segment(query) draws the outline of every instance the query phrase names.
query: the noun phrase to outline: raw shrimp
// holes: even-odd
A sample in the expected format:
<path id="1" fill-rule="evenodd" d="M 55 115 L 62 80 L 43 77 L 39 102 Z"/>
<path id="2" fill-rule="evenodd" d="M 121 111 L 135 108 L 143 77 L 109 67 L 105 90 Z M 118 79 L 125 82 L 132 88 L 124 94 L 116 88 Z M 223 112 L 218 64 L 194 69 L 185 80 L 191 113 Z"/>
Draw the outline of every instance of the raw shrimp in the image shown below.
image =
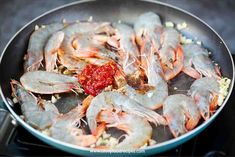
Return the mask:
<path id="1" fill-rule="evenodd" d="M 81 72 L 81 70 L 87 65 L 87 61 L 86 63 L 85 61 L 75 57 L 74 56 L 70 54 L 66 54 L 61 50 L 59 48 L 58 53 L 58 58 L 59 56 L 58 60 L 60 64 L 61 64 L 69 70 L 74 71 L 77 73 Z"/>
<path id="2" fill-rule="evenodd" d="M 20 104 L 21 108 L 21 110 L 24 116 L 27 123 L 38 129 L 42 130 L 47 128 L 51 126 L 54 121 L 59 115 L 59 113 L 57 109 L 53 104 L 48 101 L 42 100 L 38 100 L 33 94 L 29 92 L 20 85 L 20 83 L 14 80 L 12 80 L 11 83 L 13 94 L 18 100 Z"/>
<path id="3" fill-rule="evenodd" d="M 134 24 L 134 29 L 136 33 L 136 40 L 137 42 L 141 47 L 145 45 L 143 44 L 146 44 L 146 38 L 148 38 L 153 45 L 154 49 L 153 51 L 157 51 L 160 47 L 161 46 L 161 42 L 160 38 L 162 30 L 162 24 L 159 16 L 156 14 L 152 12 L 146 12 L 148 13 L 141 14 Z"/>
<path id="4" fill-rule="evenodd" d="M 93 38 L 95 36 L 92 34 L 80 34 L 82 35 L 77 35 L 75 39 L 73 41 L 73 46 L 75 50 L 73 55 L 79 58 L 89 58 L 93 57 L 106 59 L 108 60 L 112 59 L 114 60 L 118 57 L 116 53 L 112 52 L 105 48 L 105 46 L 98 41 Z"/>
<path id="5" fill-rule="evenodd" d="M 33 72 L 28 72 L 21 76 L 20 81 L 22 85 L 25 89 L 35 93 L 43 94 L 47 94 L 60 93 L 71 91 L 74 89 L 78 92 L 82 92 L 82 89 L 81 89 L 77 78 L 52 72 L 42 71 L 31 71 Z"/>
<path id="6" fill-rule="evenodd" d="M 152 128 L 148 121 L 145 118 L 137 116 L 132 114 L 128 114 L 123 112 L 119 113 L 112 113 L 114 112 L 109 113 L 105 110 L 100 113 L 99 118 L 98 116 L 99 121 L 103 121 L 107 123 L 108 123 L 107 127 L 114 127 L 118 129 L 122 130 L 127 133 L 124 140 L 116 145 L 112 148 L 110 149 L 118 149 L 122 150 L 131 149 L 135 149 L 139 148 L 145 144 L 151 139 L 152 133 Z"/>
<path id="7" fill-rule="evenodd" d="M 192 97 L 195 101 L 200 111 L 202 117 L 206 120 L 208 120 L 210 116 L 210 111 L 212 111 L 212 112 L 216 109 L 218 101 L 219 89 L 219 84 L 215 78 L 205 77 L 199 79 L 194 81 L 190 88 L 190 93 Z"/>
<path id="8" fill-rule="evenodd" d="M 180 44 L 180 35 L 178 31 L 177 31 L 173 28 L 165 28 L 162 34 L 162 41 L 163 41 L 161 49 L 158 52 L 159 57 L 162 65 L 163 67 L 165 78 L 167 80 L 169 80 L 173 78 L 179 73 L 180 73 L 183 68 L 184 55 L 183 54 L 182 48 Z"/>
<path id="9" fill-rule="evenodd" d="M 45 46 L 44 53 L 45 61 L 45 65 L 46 71 L 53 71 L 56 64 L 57 56 L 57 50 L 59 49 L 64 37 L 64 33 L 62 31 L 58 31 L 58 32 L 52 34 L 50 38 L 48 40 Z"/>
<path id="10" fill-rule="evenodd" d="M 128 113 L 130 113 L 143 117 L 147 118 L 150 121 L 156 124 L 161 124 L 165 125 L 166 123 L 165 119 L 161 116 L 155 112 L 149 109 L 144 107 L 135 101 L 122 94 L 118 92 L 112 91 L 108 91 L 110 92 L 103 92 L 96 96 L 91 102 L 87 110 L 86 115 L 87 120 L 89 128 L 93 133 L 96 128 L 97 121 L 96 119 L 98 115 L 102 109 L 110 109 L 110 110 L 114 109 L 117 111 L 122 111 L 122 110 Z"/>
<path id="11" fill-rule="evenodd" d="M 43 59 L 44 47 L 48 39 L 54 32 L 58 31 L 64 27 L 65 26 L 61 23 L 52 23 L 54 24 L 47 25 L 44 27 L 42 27 L 32 33 L 31 37 L 30 35 L 29 43 L 27 51 L 26 59 L 24 67 L 25 71 L 33 71 L 38 70 L 38 69 L 42 63 L 41 63 Z"/>
<path id="12" fill-rule="evenodd" d="M 98 41 L 94 41 L 93 37 L 92 36 L 87 34 L 86 35 L 82 34 L 84 35 L 77 35 L 75 39 L 73 40 L 73 44 L 74 50 L 78 52 L 78 53 L 75 54 L 77 55 L 65 53 L 63 52 L 59 54 L 61 63 L 69 69 L 75 69 L 79 73 L 84 67 L 86 65 L 89 63 L 97 65 L 102 65 L 110 61 L 112 57 L 113 61 L 114 60 L 117 58 L 117 54 L 116 54 L 105 49 L 104 45 L 100 44 Z"/>
<path id="13" fill-rule="evenodd" d="M 147 64 L 145 69 L 146 75 L 148 79 L 148 85 L 146 86 L 150 86 L 150 89 L 151 90 L 145 91 L 144 90 L 144 94 L 140 93 L 131 87 L 132 86 L 127 85 L 120 89 L 118 90 L 124 92 L 128 97 L 136 101 L 145 107 L 152 109 L 156 109 L 161 107 L 163 102 L 168 95 L 168 87 L 166 81 L 163 79 L 162 74 L 163 73 L 162 70 L 161 66 L 158 60 L 152 52 L 152 55 L 142 58 L 145 59 Z M 151 89 L 152 86 L 153 89 Z"/>
<path id="14" fill-rule="evenodd" d="M 139 16 L 139 17 L 134 24 L 134 29 L 136 33 L 136 40 L 138 44 L 140 47 L 140 55 L 141 65 L 142 69 L 146 72 L 144 73 L 147 74 L 147 71 L 150 57 L 153 57 L 153 53 L 157 52 L 159 49 L 161 45 L 160 37 L 161 35 L 162 29 L 162 25 L 160 19 L 158 15 L 152 12 L 148 12 Z"/>
<path id="15" fill-rule="evenodd" d="M 85 22 L 81 23 L 76 23 L 69 25 L 62 30 L 65 34 L 64 40 L 61 47 L 65 54 L 70 54 L 79 57 L 83 57 L 78 55 L 80 54 L 81 56 L 79 49 L 77 50 L 74 48 L 73 43 L 75 39 L 85 35 L 90 36 L 92 37 L 96 35 L 96 34 L 105 33 L 107 34 L 112 33 L 113 29 L 110 24 L 111 23 L 94 23 Z M 100 55 L 103 52 L 95 51 L 95 54 L 94 53 L 94 52 L 90 54 L 91 56 L 94 55 L 99 52 Z M 82 41 L 83 42 L 85 42 L 84 37 Z M 104 54 L 107 55 L 109 54 Z M 82 54 L 84 54 L 83 52 Z"/>
<path id="16" fill-rule="evenodd" d="M 193 129 L 198 123 L 200 119 L 200 113 L 195 103 L 191 97 L 186 96 L 182 94 L 177 94 L 166 97 L 168 98 L 164 101 L 163 110 L 163 114 L 166 119 L 168 123 L 168 125 L 174 137 L 177 137 L 187 132 L 188 131 Z"/>
<path id="17" fill-rule="evenodd" d="M 202 74 L 207 77 L 211 77 L 220 78 L 221 75 L 218 67 L 214 66 L 210 58 L 209 57 L 208 51 L 197 44 L 187 44 L 183 46 L 183 51 L 185 55 L 183 72 L 192 77 L 196 79 L 198 79 L 200 78 Z M 193 64 L 194 68 L 192 66 Z"/>
<path id="18" fill-rule="evenodd" d="M 105 128 L 105 124 L 103 123 L 98 126 L 96 132 L 95 130 L 94 134 L 84 134 L 82 129 L 80 127 L 79 129 L 81 119 L 84 115 L 82 111 L 82 109 L 80 105 L 77 106 L 77 107 L 73 109 L 69 112 L 57 118 L 55 122 L 52 125 L 49 131 L 50 131 L 50 136 L 61 141 L 70 143 L 75 145 L 82 146 L 86 147 L 92 145 L 90 144 L 94 144 L 101 135 L 103 132 Z"/>
<path id="19" fill-rule="evenodd" d="M 133 75 L 135 72 L 140 70 L 139 68 L 138 61 L 139 51 L 135 42 L 135 33 L 133 29 L 129 26 L 124 24 L 114 24 L 114 26 L 117 30 L 116 34 L 115 35 L 117 39 L 118 41 L 119 39 L 119 47 L 116 47 L 119 53 L 120 57 L 120 65 L 122 66 L 123 70 L 126 75 Z"/>
<path id="20" fill-rule="evenodd" d="M 163 78 L 162 79 L 163 73 L 163 72 L 160 64 L 157 57 L 156 58 L 154 49 L 158 49 L 158 46 L 155 46 L 160 44 L 160 39 L 158 36 L 158 32 L 160 35 L 161 27 L 161 23 L 159 17 L 155 14 L 151 12 L 141 15 L 140 17 L 135 23 L 135 29 L 136 35 L 139 41 L 141 52 L 140 50 L 141 56 L 140 54 L 141 60 L 141 67 L 144 71 L 144 72 L 148 79 L 147 85 L 143 84 L 140 85 L 143 86 L 147 86 L 154 89 L 147 91 L 143 91 L 144 94 L 142 94 L 135 90 L 135 89 L 128 85 L 123 86 L 119 91 L 123 92 L 126 95 L 137 102 L 146 107 L 152 109 L 156 109 L 162 106 L 162 103 L 164 100 L 168 95 L 168 89 L 167 84 Z M 142 20 L 146 18 L 146 20 Z"/>
<path id="21" fill-rule="evenodd" d="M 84 60 L 89 63 L 92 64 L 96 65 L 101 66 L 108 63 L 109 62 L 111 62 L 109 60 L 94 58 L 85 58 Z"/>

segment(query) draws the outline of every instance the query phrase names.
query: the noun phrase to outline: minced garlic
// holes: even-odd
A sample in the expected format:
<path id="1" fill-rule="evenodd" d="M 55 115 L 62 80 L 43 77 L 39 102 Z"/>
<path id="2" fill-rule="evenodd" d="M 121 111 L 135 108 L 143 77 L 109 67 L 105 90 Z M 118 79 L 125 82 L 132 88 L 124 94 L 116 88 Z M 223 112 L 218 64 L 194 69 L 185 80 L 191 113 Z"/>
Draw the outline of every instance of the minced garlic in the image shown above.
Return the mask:
<path id="1" fill-rule="evenodd" d="M 223 101 L 227 95 L 228 93 L 229 86 L 231 82 L 231 80 L 225 77 L 226 78 L 222 78 L 219 82 L 219 86 L 220 90 L 219 90 L 218 105 L 221 106 L 223 102 Z"/>

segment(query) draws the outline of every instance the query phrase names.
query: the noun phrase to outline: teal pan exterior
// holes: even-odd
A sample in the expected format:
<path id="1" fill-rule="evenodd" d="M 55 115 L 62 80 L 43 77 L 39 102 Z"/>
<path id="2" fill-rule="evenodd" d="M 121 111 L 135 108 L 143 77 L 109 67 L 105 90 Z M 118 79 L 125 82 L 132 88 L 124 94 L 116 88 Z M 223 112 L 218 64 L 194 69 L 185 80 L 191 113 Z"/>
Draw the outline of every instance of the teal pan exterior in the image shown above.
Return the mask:
<path id="1" fill-rule="evenodd" d="M 192 131 L 185 134 L 179 137 L 150 147 L 146 149 L 140 149 L 128 151 L 124 152 L 125 151 L 105 151 L 93 150 L 86 148 L 76 146 L 66 143 L 59 141 L 41 133 L 38 131 L 34 129 L 26 123 L 20 118 L 15 114 L 13 114 L 13 115 L 21 125 L 33 135 L 42 141 L 48 144 L 66 152 L 78 155 L 89 156 L 113 156 L 113 157 L 117 156 L 117 157 L 121 156 L 125 156 L 129 157 L 134 156 L 147 156 L 160 153 L 176 147 L 181 144 L 191 139 L 197 135 L 207 127 L 215 118 L 218 114 L 212 119 L 206 123 L 203 124 Z M 13 112 L 11 108 L 7 108 L 12 112 Z"/>
<path id="2" fill-rule="evenodd" d="M 230 53 L 226 45 L 219 35 L 208 25 L 197 17 L 187 12 L 173 6 L 160 2 L 154 1 L 116 0 L 105 1 L 97 0 L 87 0 L 85 1 L 80 1 L 63 6 L 50 11 L 40 16 L 29 23 L 16 33 L 14 37 L 9 42 L 3 52 L 0 61 L 0 71 L 3 72 L 6 67 L 9 68 L 9 72 L 2 73 L 0 77 L 1 89 L 1 95 L 5 103 L 7 108 L 18 122 L 21 125 L 32 134 L 41 140 L 50 145 L 67 152 L 78 155 L 91 156 L 146 156 L 163 152 L 173 148 L 185 142 L 194 137 L 206 128 L 217 117 L 224 107 L 232 91 L 234 82 L 234 64 Z M 22 73 L 21 69 L 14 68 L 21 66 L 21 59 L 24 54 L 25 44 L 30 34 L 36 24 L 44 24 L 53 21 L 58 21 L 64 18 L 73 21 L 78 18 L 85 19 L 92 15 L 95 20 L 117 21 L 119 18 L 123 21 L 133 22 L 136 16 L 145 11 L 153 11 L 159 14 L 165 20 L 169 20 L 178 23 L 186 20 L 190 28 L 192 28 L 191 33 L 192 36 L 196 36 L 214 52 L 216 52 L 214 58 L 221 66 L 224 75 L 232 80 L 228 95 L 221 106 L 211 118 L 193 130 L 177 138 L 167 141 L 142 149 L 135 150 L 127 152 L 115 151 L 94 151 L 94 150 L 73 145 L 59 141 L 45 135 L 31 127 L 20 118 L 15 108 L 11 106 L 8 100 L 11 96 L 10 88 L 8 86 L 12 76 L 18 77 Z M 12 55 L 14 46 L 18 44 L 19 50 L 17 51 L 22 53 L 14 57 L 19 59 L 9 65 L 8 57 Z M 22 45 L 19 44 L 20 38 L 26 41 L 21 43 Z"/>

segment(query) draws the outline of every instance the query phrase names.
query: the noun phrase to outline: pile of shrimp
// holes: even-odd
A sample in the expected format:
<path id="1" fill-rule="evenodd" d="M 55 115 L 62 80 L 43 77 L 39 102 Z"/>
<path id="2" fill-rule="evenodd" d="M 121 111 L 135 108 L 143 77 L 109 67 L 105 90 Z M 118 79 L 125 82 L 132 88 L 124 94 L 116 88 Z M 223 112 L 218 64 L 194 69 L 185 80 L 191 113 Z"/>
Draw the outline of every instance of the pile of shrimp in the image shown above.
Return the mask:
<path id="1" fill-rule="evenodd" d="M 152 140 L 153 127 L 163 126 L 169 130 L 175 138 L 184 134 L 195 128 L 199 123 L 208 120 L 218 108 L 218 100 L 220 96 L 220 86 L 219 82 L 223 79 L 218 65 L 210 59 L 209 52 L 198 43 L 181 43 L 181 31 L 170 24 L 169 28 L 163 25 L 158 15 L 152 12 L 140 14 L 132 26 L 124 23 L 94 22 L 90 21 L 69 23 L 55 23 L 39 27 L 31 34 L 28 45 L 27 53 L 24 59 L 24 67 L 25 73 L 21 76 L 19 81 L 12 80 L 11 85 L 14 98 L 20 105 L 24 120 L 29 124 L 42 132 L 46 130 L 47 134 L 53 138 L 79 146 L 101 149 L 137 149 L 142 147 Z M 101 66 L 113 62 L 118 67 L 114 77 L 115 85 L 108 86 L 96 95 L 87 95 L 79 81 L 79 76 L 85 67 L 90 64 Z M 181 72 L 195 80 L 186 94 L 172 94 L 168 91 L 169 81 L 176 79 Z M 97 143 L 101 137 L 110 127 L 124 132 L 125 138 L 112 144 L 108 144 L 101 146 Z M 74 93 L 86 98 L 76 97 L 75 105 L 66 112 L 61 111 L 55 106 L 58 97 L 68 106 L 71 100 L 63 97 L 63 93 Z M 83 129 L 83 125 L 88 126 L 88 131 Z M 54 98 L 48 101 L 48 95 Z"/>

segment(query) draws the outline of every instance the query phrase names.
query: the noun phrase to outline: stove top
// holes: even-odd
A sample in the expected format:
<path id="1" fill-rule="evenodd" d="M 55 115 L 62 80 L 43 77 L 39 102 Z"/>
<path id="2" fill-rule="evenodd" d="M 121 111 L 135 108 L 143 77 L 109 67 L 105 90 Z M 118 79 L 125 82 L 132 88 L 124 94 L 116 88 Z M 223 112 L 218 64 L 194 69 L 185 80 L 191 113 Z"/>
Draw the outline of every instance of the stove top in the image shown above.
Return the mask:
<path id="1" fill-rule="evenodd" d="M 235 156 L 235 125 L 233 125 L 235 122 L 235 90 L 233 90 L 232 94 L 226 105 L 223 110 L 215 120 L 204 131 L 194 138 L 187 142 L 173 149 L 160 154 L 158 156 L 203 156 L 207 157 L 222 156 Z M 12 119 L 9 113 L 1 109 L 0 105 L 0 125 L 0 133 L 0 155 L 9 156 L 65 156 L 73 156 L 73 155 L 63 152 L 44 143 L 39 140 L 32 135 L 20 126 L 16 126 L 16 122 Z M 235 60 L 235 55 L 233 55 L 233 59 Z"/>

